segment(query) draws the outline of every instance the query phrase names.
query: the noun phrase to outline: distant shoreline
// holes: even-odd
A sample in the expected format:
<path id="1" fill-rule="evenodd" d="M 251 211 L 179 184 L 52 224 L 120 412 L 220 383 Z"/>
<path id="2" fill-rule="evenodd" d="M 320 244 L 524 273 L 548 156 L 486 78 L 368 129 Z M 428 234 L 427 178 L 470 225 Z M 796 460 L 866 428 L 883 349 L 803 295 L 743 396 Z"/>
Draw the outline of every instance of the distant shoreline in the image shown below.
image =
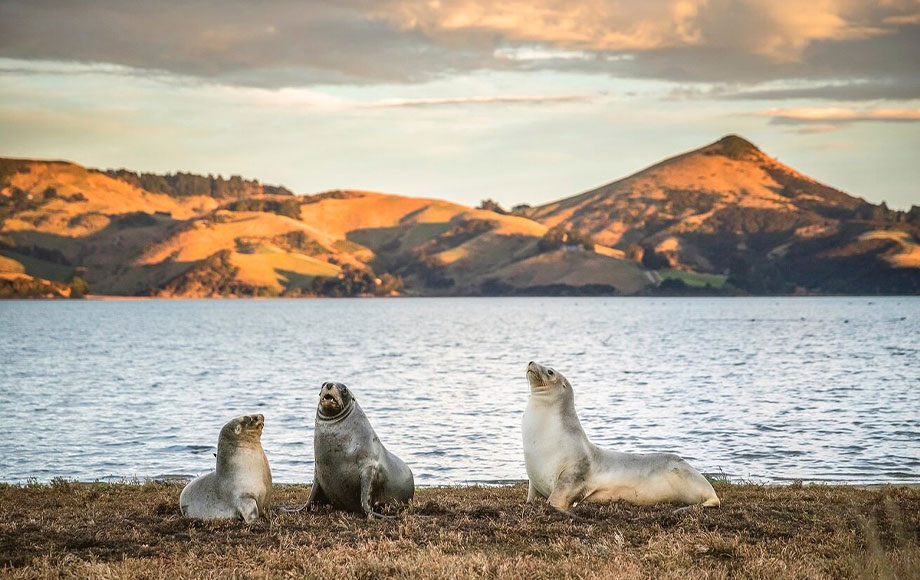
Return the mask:
<path id="1" fill-rule="evenodd" d="M 54 301 L 58 300 L 75 301 L 169 301 L 182 300 L 189 301 L 198 300 L 261 301 L 272 300 L 283 301 L 312 300 L 417 299 L 478 298 L 491 299 L 542 298 L 615 299 L 698 299 L 715 298 L 736 299 L 755 298 L 760 299 L 793 298 L 911 298 L 920 297 L 918 294 L 779 294 L 757 295 L 696 294 L 682 295 L 665 294 L 603 295 L 549 295 L 449 295 L 347 296 L 343 297 L 319 296 L 286 297 L 280 296 L 207 296 L 203 297 L 185 296 L 142 296 L 120 295 L 87 295 L 78 299 L 42 297 L 13 297 L 0 299 L 0 301 Z"/>

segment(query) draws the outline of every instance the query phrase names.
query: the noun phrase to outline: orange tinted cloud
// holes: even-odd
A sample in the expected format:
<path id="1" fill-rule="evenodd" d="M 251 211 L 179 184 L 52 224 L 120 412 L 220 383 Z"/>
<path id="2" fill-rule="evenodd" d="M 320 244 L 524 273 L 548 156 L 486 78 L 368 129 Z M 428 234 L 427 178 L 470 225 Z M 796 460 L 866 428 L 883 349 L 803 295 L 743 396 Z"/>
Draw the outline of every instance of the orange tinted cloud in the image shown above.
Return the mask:
<path id="1" fill-rule="evenodd" d="M 418 29 L 429 35 L 452 34 L 476 31 L 496 33 L 511 43 L 541 43 L 578 50 L 614 51 L 637 51 L 693 46 L 741 49 L 782 61 L 795 60 L 808 45 L 816 41 L 861 39 L 886 34 L 891 28 L 920 20 L 920 1 L 878 2 L 835 0 L 816 0 L 808 3 L 797 0 L 645 0 L 640 2 L 624 0 L 460 0 L 455 2 L 432 0 L 397 0 L 383 3 L 374 16 L 408 29 Z"/>

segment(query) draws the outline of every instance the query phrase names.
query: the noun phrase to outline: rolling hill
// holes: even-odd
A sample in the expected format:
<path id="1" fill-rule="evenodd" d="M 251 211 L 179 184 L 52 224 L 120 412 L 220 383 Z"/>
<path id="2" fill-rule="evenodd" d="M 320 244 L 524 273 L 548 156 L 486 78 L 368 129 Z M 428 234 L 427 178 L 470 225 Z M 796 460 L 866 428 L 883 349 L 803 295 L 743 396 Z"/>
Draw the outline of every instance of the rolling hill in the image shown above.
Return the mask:
<path id="1" fill-rule="evenodd" d="M 0 295 L 57 295 L 82 294 L 84 279 L 95 294 L 164 296 L 449 295 L 700 293 L 917 293 L 920 289 L 920 208 L 897 213 L 819 183 L 777 162 L 740 137 L 730 136 L 708 146 L 671 158 L 622 180 L 552 203 L 509 213 L 491 203 L 475 209 L 443 200 L 346 190 L 304 195 L 236 176 L 228 179 L 182 173 L 163 175 L 91 170 L 69 162 L 0 159 Z"/>
<path id="2" fill-rule="evenodd" d="M 724 275 L 738 288 L 754 293 L 827 292 L 834 293 L 917 293 L 920 289 L 920 244 L 920 206 L 908 212 L 894 212 L 820 183 L 775 160 L 743 138 L 731 135 L 700 149 L 670 158 L 628 177 L 575 196 L 527 210 L 524 215 L 549 226 L 582 231 L 599 242 L 621 250 L 650 268 Z"/>

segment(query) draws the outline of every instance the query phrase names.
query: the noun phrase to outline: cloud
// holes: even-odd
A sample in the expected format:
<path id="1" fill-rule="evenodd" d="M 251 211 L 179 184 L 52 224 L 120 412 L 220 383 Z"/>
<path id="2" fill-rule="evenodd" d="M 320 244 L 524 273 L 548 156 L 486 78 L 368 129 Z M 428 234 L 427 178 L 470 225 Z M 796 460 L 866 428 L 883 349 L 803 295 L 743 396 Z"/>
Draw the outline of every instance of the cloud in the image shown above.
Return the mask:
<path id="1" fill-rule="evenodd" d="M 907 100 L 920 98 L 920 78 L 907 78 L 903 79 L 881 79 L 874 81 L 860 80 L 852 82 L 832 83 L 812 83 L 778 87 L 756 87 L 734 91 L 726 91 L 717 96 L 722 99 L 735 100 L 780 100 L 803 99 L 821 99 L 842 101 L 893 100 Z"/>
<path id="2" fill-rule="evenodd" d="M 540 104 L 578 102 L 590 101 L 592 97 L 584 95 L 567 95 L 553 96 L 531 95 L 499 95 L 497 96 L 482 96 L 408 99 L 389 99 L 365 104 L 360 107 L 365 108 L 421 107 L 427 107 L 451 105 L 482 105 L 515 103 L 524 104 Z"/>
<path id="3" fill-rule="evenodd" d="M 756 116 L 771 118 L 771 123 L 795 125 L 806 124 L 811 125 L 818 124 L 826 126 L 830 126 L 842 124 L 846 125 L 858 122 L 878 122 L 907 123 L 920 122 L 920 109 L 880 109 L 864 110 L 834 107 L 809 107 L 807 108 L 791 108 L 773 109 L 752 113 Z"/>
<path id="4" fill-rule="evenodd" d="M 850 126 L 850 123 L 845 124 L 839 123 L 837 124 L 815 124 L 802 126 L 796 129 L 796 133 L 803 135 L 822 134 L 832 132 Z"/>
<path id="5" fill-rule="evenodd" d="M 754 84 L 776 79 L 827 80 L 828 91 L 843 79 L 859 79 L 867 84 L 859 89 L 880 99 L 916 95 L 919 73 L 915 54 L 920 54 L 920 0 L 823 0 L 811 3 L 794 0 L 433 0 L 278 0 L 254 3 L 249 0 L 200 0 L 193 3 L 177 0 L 0 0 L 0 57 L 34 60 L 66 60 L 168 72 L 216 82 L 273 88 L 336 84 L 419 83 L 454 75 L 482 71 L 560 70 L 669 81 Z M 779 92 L 761 98 L 785 98 Z"/>

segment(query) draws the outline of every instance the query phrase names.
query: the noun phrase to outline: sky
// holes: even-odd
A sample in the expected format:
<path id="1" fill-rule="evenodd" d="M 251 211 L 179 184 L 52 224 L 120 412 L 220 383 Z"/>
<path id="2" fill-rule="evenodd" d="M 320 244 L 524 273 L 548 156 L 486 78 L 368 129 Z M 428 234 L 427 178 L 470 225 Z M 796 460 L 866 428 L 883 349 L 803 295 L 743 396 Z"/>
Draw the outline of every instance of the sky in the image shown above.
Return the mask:
<path id="1" fill-rule="evenodd" d="M 363 189 L 446 199 L 474 206 L 487 197 L 507 206 L 542 203 L 588 190 L 734 132 L 774 157 L 813 178 L 873 202 L 904 210 L 920 201 L 920 0 L 642 0 L 368 0 L 159 0 L 0 0 L 0 156 L 68 160 L 91 167 L 246 176 L 308 194 L 332 189 Z"/>

